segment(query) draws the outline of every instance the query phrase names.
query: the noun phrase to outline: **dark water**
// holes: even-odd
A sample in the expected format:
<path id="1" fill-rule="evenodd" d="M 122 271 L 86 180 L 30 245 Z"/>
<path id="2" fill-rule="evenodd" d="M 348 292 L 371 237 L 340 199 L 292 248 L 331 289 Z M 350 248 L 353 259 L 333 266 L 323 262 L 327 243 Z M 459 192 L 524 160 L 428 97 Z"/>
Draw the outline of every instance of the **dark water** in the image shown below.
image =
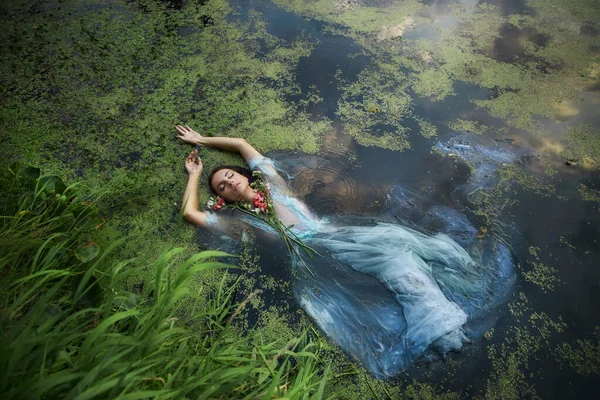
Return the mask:
<path id="1" fill-rule="evenodd" d="M 508 117 L 500 117 L 474 102 L 496 99 L 504 92 L 520 95 L 532 88 L 513 84 L 518 76 L 502 76 L 503 70 L 495 70 L 487 85 L 473 83 L 468 77 L 451 79 L 453 93 L 438 102 L 417 93 L 409 86 L 398 91 L 411 97 L 410 114 L 401 121 L 410 147 L 402 151 L 362 146 L 348 133 L 350 126 L 338 115 L 346 83 L 356 82 L 360 74 L 374 65 L 374 61 L 387 61 L 410 81 L 422 71 L 413 70 L 410 63 L 397 63 L 392 58 L 398 54 L 435 71 L 437 54 L 418 54 L 432 49 L 414 47 L 418 41 L 433 42 L 444 30 L 460 29 L 466 24 L 461 18 L 480 7 L 487 7 L 490 22 L 487 32 L 474 22 L 473 31 L 466 32 L 470 42 L 487 36 L 487 45 L 473 51 L 501 66 L 528 65 L 549 78 L 547 82 L 551 86 L 553 76 L 571 68 L 583 78 L 587 64 L 533 52 L 563 38 L 547 34 L 547 20 L 536 26 L 518 26 L 521 17 L 536 18 L 540 12 L 527 0 L 421 0 L 426 7 L 415 17 L 414 25 L 390 41 L 376 42 L 374 35 L 351 32 L 351 28 L 328 21 L 316 7 L 325 2 L 286 2 L 284 7 L 275 6 L 270 0 L 234 0 L 230 2 L 234 12 L 228 15 L 230 21 L 247 20 L 252 12 L 259 12 L 269 33 L 289 43 L 299 38 L 314 45 L 309 56 L 300 59 L 293 74 L 301 94 L 291 94 L 285 99 L 290 105 L 316 92 L 323 100 L 306 106 L 312 120 L 329 119 L 332 128 L 323 139 L 323 150 L 318 154 L 275 152 L 269 155 L 282 163 L 294 179 L 289 182 L 298 194 L 321 217 L 357 215 L 375 220 L 387 215 L 386 197 L 393 188 L 403 187 L 430 202 L 452 208 L 466 215 L 477 229 L 488 225 L 513 238 L 513 253 L 518 262 L 519 277 L 510 302 L 515 308 L 526 308 L 523 318 L 506 304 L 499 310 L 496 333 L 490 340 L 478 340 L 460 353 L 451 355 L 451 363 L 436 362 L 413 367 L 398 377 L 398 381 L 409 382 L 416 377 L 421 382 L 433 382 L 446 389 L 467 395 L 484 391 L 494 366 L 488 354 L 490 344 L 500 347 L 521 327 L 538 334 L 529 317 L 533 312 L 567 324 L 565 331 L 544 336 L 541 349 L 517 366 L 540 398 L 593 398 L 597 369 L 589 376 L 579 374 L 563 360 L 561 366 L 555 350 L 563 342 L 577 348 L 577 340 L 591 339 L 591 334 L 600 325 L 600 202 L 584 201 L 579 193 L 582 184 L 591 189 L 600 190 L 598 167 L 588 169 L 583 163 L 567 165 L 560 149 L 566 145 L 560 135 L 581 123 L 600 128 L 600 84 L 598 79 L 579 90 L 575 99 L 567 97 L 565 109 L 554 116 L 535 115 L 538 133 L 519 127 Z M 91 125 L 91 135 L 83 135 L 79 143 L 45 131 L 32 141 L 31 148 L 53 136 L 53 145 L 43 144 L 70 163 L 76 148 L 84 157 L 75 175 L 84 176 L 83 167 L 102 172 L 111 170 L 108 164 L 131 171 L 114 177 L 122 186 L 113 186 L 131 201 L 126 189 L 131 185 L 129 172 L 134 172 L 136 164 L 163 157 L 181 157 L 174 152 L 164 155 L 151 143 L 170 142 L 165 133 L 150 139 L 151 152 L 138 142 L 150 140 L 145 134 L 125 140 L 121 136 L 121 120 L 165 83 L 155 79 L 154 73 L 143 77 L 144 84 L 133 89 L 107 117 L 108 105 L 92 107 L 104 124 L 114 124 L 119 134 L 102 137 L 110 129 L 86 120 L 82 111 L 81 130 Z M 433 151 L 438 140 L 454 133 L 449 122 L 468 119 L 488 128 L 476 139 L 485 148 L 503 148 L 524 155 L 515 163 L 535 183 L 554 185 L 554 192 L 525 180 L 519 183 L 499 185 L 505 192 L 484 208 L 465 192 L 477 193 L 472 180 L 477 171 L 456 156 Z M 557 23 L 566 40 L 575 37 L 586 44 L 586 56 L 597 63 L 600 54 L 599 21 L 582 7 L 595 4 L 593 0 L 548 0 L 537 5 L 552 3 L 570 7 L 580 20 L 574 22 L 566 14 Z M 98 63 L 99 72 L 80 85 L 103 83 L 104 69 L 127 63 L 120 53 L 120 32 L 93 36 L 91 31 L 75 31 L 99 57 L 91 57 L 93 70 Z M 221 119 L 199 108 L 212 106 L 202 98 L 203 81 L 188 77 L 197 86 L 188 104 L 177 104 L 178 95 L 140 113 L 158 114 L 163 110 L 170 129 L 172 118 L 196 119 L 196 113 L 208 119 Z M 181 42 L 213 24 L 209 15 L 182 27 L 170 19 L 169 12 L 189 8 L 199 10 L 191 0 L 163 0 L 169 4 L 165 19 L 157 19 L 164 29 L 159 30 L 164 38 L 176 37 Z M 257 251 L 265 275 L 289 283 L 291 271 L 283 266 L 289 257 L 284 246 L 257 232 L 258 240 L 269 246 L 258 246 Z M 131 6 L 76 3 L 84 11 L 71 17 L 84 18 L 87 11 L 115 11 L 114 15 L 107 13 L 108 20 L 121 14 L 135 23 L 135 13 L 160 13 L 150 6 L 154 1 L 127 1 Z M 554 288 L 546 292 L 523 275 L 535 261 L 556 270 Z M 406 3 L 400 0 L 331 0 L 340 14 L 363 6 L 383 9 Z M 289 306 L 291 316 L 296 308 L 289 290 L 270 289 L 267 302 Z M 27 13 L 35 16 L 61 8 L 61 2 L 25 2 Z M 37 90 L 25 72 L 22 91 L 0 86 L 8 102 L 13 91 L 26 98 L 35 97 Z M 224 244 L 222 237 L 201 237 L 198 240 L 211 247 L 220 247 L 226 251 L 240 251 L 240 242 L 232 241 Z M 170 174 L 163 178 L 158 169 L 154 185 L 163 189 L 153 196 L 167 196 L 175 187 Z M 39 35 L 45 41 L 44 28 L 36 25 L 18 32 L 9 40 L 18 43 L 18 36 Z M 139 71 L 138 53 L 143 53 L 137 44 L 131 44 L 131 72 Z M 70 107 L 56 119 L 68 125 L 81 109 Z M 40 53 L 53 61 L 61 50 L 43 42 Z M 24 147 L 30 131 L 17 125 L 14 142 Z M 294 4 L 314 4 L 313 15 L 290 12 Z M 419 122 L 425 121 L 437 129 L 437 137 L 423 137 Z M 62 56 L 65 62 L 78 57 L 86 49 L 69 42 L 67 47 L 79 49 Z M 389 124 L 373 125 L 373 136 L 383 133 L 397 134 Z M 42 61 L 31 63 L 42 77 L 37 83 L 43 83 L 46 66 Z M 258 39 L 259 57 L 268 57 L 266 39 Z M 18 75 L 25 70 L 19 57 L 9 73 Z M 559 91 L 578 86 L 576 78 L 554 88 Z M 178 199 L 172 201 L 172 222 L 179 218 Z M 155 119 L 135 125 L 135 132 L 144 132 Z M 67 71 L 70 79 L 87 67 L 76 65 Z M 164 63 L 162 68 L 169 71 L 177 64 L 180 54 L 173 55 L 174 64 Z M 118 87 L 86 92 L 91 98 Z M 150 187 L 140 189 L 140 199 L 148 196 Z M 490 190 L 499 178 L 491 171 Z M 522 292 L 528 305 L 516 305 Z M 152 65 L 151 54 L 139 58 Z M 129 88 L 129 80 L 114 81 Z M 165 209 L 163 203 L 156 210 L 160 215 Z M 264 274 L 255 273 L 260 285 Z M 235 118 L 224 129 L 235 127 Z M 396 215 L 404 223 L 408 215 Z M 529 98 L 531 104 L 545 99 Z M 174 165 L 160 166 L 170 172 Z M 146 203 L 136 205 L 136 214 Z M 555 51 L 570 52 L 568 46 Z M 3 16 L 9 5 L 0 7 Z M 101 60 L 118 60 L 102 65 Z M 538 254 L 537 258 L 529 250 L 531 246 Z M 35 47 L 24 53 L 36 53 Z M 503 201 L 513 200 L 502 208 Z M 360 103 L 362 96 L 352 98 Z M 113 158 L 102 153 L 115 153 Z"/>
<path id="2" fill-rule="evenodd" d="M 427 139 L 417 134 L 417 128 L 410 135 L 411 149 L 401 152 L 361 146 L 343 132 L 342 126 L 335 114 L 340 93 L 335 77 L 336 71 L 341 70 L 345 80 L 353 81 L 370 60 L 365 54 L 350 58 L 361 51 L 361 46 L 350 38 L 323 33 L 324 22 L 305 18 L 262 1 L 239 4 L 240 18 L 249 10 L 256 10 L 264 14 L 270 33 L 289 41 L 302 34 L 318 43 L 310 56 L 301 60 L 296 71 L 298 82 L 305 93 L 314 85 L 325 100 L 309 109 L 314 117 L 327 116 L 337 129 L 326 141 L 325 149 L 317 162 L 301 171 L 292 182 L 293 187 L 319 215 L 354 213 L 376 215 L 384 210 L 377 203 L 393 185 L 402 185 L 438 203 L 461 209 L 473 217 L 470 212 L 453 200 L 452 193 L 469 178 L 470 170 L 464 163 L 430 152 L 436 139 Z M 591 332 L 600 320 L 600 269 L 600 219 L 597 203 L 583 201 L 576 195 L 578 184 L 583 183 L 592 188 L 600 188 L 600 178 L 596 171 L 567 166 L 558 160 L 557 174 L 552 178 L 557 192 L 549 197 L 540 196 L 533 191 L 516 186 L 512 197 L 519 202 L 504 209 L 500 218 L 517 229 L 520 243 L 514 250 L 522 267 L 533 258 L 526 250 L 530 245 L 540 248 L 539 261 L 557 270 L 558 283 L 553 291 L 546 293 L 520 276 L 514 293 L 524 292 L 533 311 L 546 313 L 555 320 L 560 316 L 568 327 L 565 332 L 548 339 L 550 348 L 561 342 L 571 342 Z M 438 127 L 438 134 L 449 133 L 444 122 L 468 114 L 488 126 L 503 127 L 504 121 L 474 107 L 472 99 L 484 99 L 494 95 L 493 91 L 471 84 L 457 81 L 453 84 L 456 95 L 439 103 L 414 97 L 414 113 Z M 594 379 L 575 374 L 572 370 L 561 368 L 548 350 L 542 350 L 530 363 L 526 371 L 535 375 L 534 382 L 536 393 L 543 398 L 591 398 L 595 388 Z M 485 387 L 490 365 L 483 341 L 478 341 L 454 357 L 460 364 L 447 388 L 460 391 L 467 387 L 480 390 Z M 520 39 L 526 39 L 543 47 L 549 38 L 532 29 L 522 29 L 506 24 L 499 27 L 499 36 L 493 43 L 490 56 L 498 61 L 513 62 L 524 59 Z M 439 383 L 446 375 L 444 365 L 414 366 L 405 375 L 409 377 L 423 377 Z M 505 15 L 515 14 L 534 15 L 535 11 L 519 0 L 499 0 L 491 2 Z M 543 144 L 527 131 L 511 130 L 509 143 L 530 147 L 534 154 Z M 584 100 L 578 116 L 571 120 L 572 125 L 582 120 L 598 125 L 597 106 L 583 95 Z M 505 308 L 496 327 L 498 331 L 515 325 L 515 319 Z M 429 1 L 438 16 L 444 16 L 450 2 Z M 543 179 L 536 158 L 524 164 L 528 172 Z M 425 37 L 434 31 L 417 27 L 415 35 Z M 501 135 L 487 139 L 489 147 L 506 138 Z M 542 120 L 548 127 L 557 126 L 554 120 Z M 272 154 L 274 158 L 291 156 Z M 477 2 L 462 2 L 472 6 Z M 407 120 L 409 127 L 415 121 Z M 450 16 L 445 23 L 452 23 Z"/>

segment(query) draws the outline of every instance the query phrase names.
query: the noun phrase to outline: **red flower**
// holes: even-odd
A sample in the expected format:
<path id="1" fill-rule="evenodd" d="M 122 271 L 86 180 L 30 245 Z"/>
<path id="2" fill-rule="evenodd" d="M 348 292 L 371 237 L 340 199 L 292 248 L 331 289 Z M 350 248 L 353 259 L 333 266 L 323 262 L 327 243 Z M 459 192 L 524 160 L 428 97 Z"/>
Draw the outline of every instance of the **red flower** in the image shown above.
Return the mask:
<path id="1" fill-rule="evenodd" d="M 225 202 L 222 198 L 218 197 L 216 198 L 217 202 L 217 203 L 212 206 L 212 209 L 216 211 L 221 209 L 225 206 Z"/>
<path id="2" fill-rule="evenodd" d="M 268 203 L 265 195 L 261 190 L 257 190 L 257 191 L 254 196 L 253 203 L 254 208 L 259 210 L 264 213 L 268 213 Z"/>

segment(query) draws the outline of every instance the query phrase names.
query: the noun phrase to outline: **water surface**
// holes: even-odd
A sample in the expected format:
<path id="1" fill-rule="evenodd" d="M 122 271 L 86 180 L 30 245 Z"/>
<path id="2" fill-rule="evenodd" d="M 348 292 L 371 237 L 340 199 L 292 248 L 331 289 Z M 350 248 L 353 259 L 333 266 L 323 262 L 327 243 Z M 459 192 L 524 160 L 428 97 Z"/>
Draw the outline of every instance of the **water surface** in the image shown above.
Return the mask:
<path id="1" fill-rule="evenodd" d="M 418 0 L 128 1 L 117 0 L 29 2 L 18 0 L 2 6 L 1 124 L 2 160 L 24 160 L 107 193 L 102 205 L 109 219 L 103 234 L 106 240 L 128 236 L 122 256 L 152 259 L 166 247 L 210 243 L 179 220 L 179 201 L 186 180 L 181 161 L 190 149 L 174 140 L 173 124 L 186 123 L 207 134 L 242 137 L 294 170 L 291 186 L 322 217 L 355 214 L 375 219 L 386 213 L 386 194 L 399 185 L 433 202 L 464 212 L 482 235 L 514 235 L 514 252 L 519 261 L 517 286 L 494 329 L 448 360 L 416 365 L 390 382 L 372 384 L 385 397 L 382 384 L 394 394 L 409 390 L 491 398 L 592 398 L 598 373 L 600 322 L 600 186 L 600 24 L 599 6 L 595 0 L 426 0 Z M 473 190 L 473 167 L 454 154 L 435 150 L 437 141 L 456 132 L 469 132 L 482 147 L 511 149 L 524 156 L 493 171 L 484 190 Z M 272 254 L 259 248 L 261 270 L 247 285 L 264 287 L 273 302 L 287 305 L 290 320 L 300 318 L 285 286 L 290 274 Z M 340 377 L 330 383 L 332 388 L 371 397 L 363 375 L 346 375 L 349 360 L 337 359 Z M 225 153 L 201 149 L 206 170 L 218 164 L 242 161 Z M 258 310 L 256 320 L 272 313 Z"/>
<path id="2" fill-rule="evenodd" d="M 489 340 L 480 341 L 451 358 L 458 363 L 448 366 L 416 366 L 405 375 L 436 382 L 445 381 L 449 373 L 455 378 L 443 386 L 459 391 L 468 386 L 480 390 L 485 389 L 491 368 L 500 374 L 498 357 L 509 357 L 507 353 L 495 354 L 490 361 L 489 346 L 520 346 L 527 337 L 539 345 L 532 351 L 517 351 L 517 364 L 531 375 L 535 393 L 543 398 L 591 397 L 593 378 L 579 375 L 565 366 L 557 349 L 579 337 L 591 337 L 600 317 L 595 305 L 600 295 L 598 266 L 600 246 L 598 204 L 581 197 L 582 186 L 598 189 L 598 160 L 568 164 L 564 135 L 569 128 L 589 124 L 597 133 L 599 93 L 589 85 L 578 89 L 574 98 L 553 104 L 554 115 L 540 115 L 534 107 L 519 121 L 492 106 L 484 106 L 507 93 L 544 96 L 543 92 L 526 86 L 519 74 L 534 68 L 541 75 L 551 76 L 557 89 L 570 83 L 565 72 L 569 65 L 558 66 L 556 57 L 544 57 L 543 49 L 555 41 L 577 39 L 588 32 L 597 40 L 597 32 L 587 28 L 590 21 L 573 19 L 568 24 L 580 24 L 582 34 L 574 30 L 573 36 L 561 37 L 560 33 L 540 30 L 536 24 L 520 26 L 513 24 L 520 18 L 549 18 L 532 4 L 520 1 L 470 2 L 428 2 L 413 16 L 415 23 L 398 39 L 376 41 L 377 30 L 362 33 L 358 22 L 344 19 L 344 13 L 354 13 L 356 18 L 368 10 L 394 8 L 389 2 L 335 2 L 338 7 L 329 9 L 324 2 L 295 4 L 255 2 L 244 3 L 243 10 L 253 9 L 263 13 L 269 32 L 290 41 L 300 34 L 317 44 L 310 55 L 299 61 L 295 74 L 303 91 L 316 90 L 323 100 L 309 109 L 314 118 L 325 116 L 333 121 L 335 131 L 324 149 L 325 165 L 301 172 L 292 184 L 310 205 L 322 215 L 353 213 L 377 215 L 383 208 L 372 205 L 392 186 L 402 185 L 436 202 L 464 210 L 481 228 L 493 221 L 518 232 L 519 244 L 514 247 L 520 270 L 518 287 Z M 419 125 L 418 120 L 425 120 L 434 126 L 438 136 L 461 130 L 478 133 L 481 142 L 492 148 L 504 143 L 515 149 L 528 149 L 529 155 L 515 164 L 520 172 L 497 183 L 500 194 L 483 202 L 457 202 L 453 193 L 469 179 L 470 169 L 463 161 L 431 152 L 437 136 L 426 137 Z M 345 100 L 344 91 L 370 68 L 378 69 L 378 63 L 386 63 L 408 84 L 396 92 L 386 85 L 371 87 L 383 93 L 373 96 L 383 110 L 385 99 L 408 95 L 411 100 L 410 109 L 398 125 L 391 123 L 364 125 L 381 131 L 405 136 L 410 147 L 402 151 L 387 150 L 385 145 L 364 146 L 359 138 L 347 132 L 364 121 L 344 117 L 338 110 Z M 478 60 L 472 68 L 508 68 L 508 75 L 479 79 L 456 79 L 463 71 L 449 71 L 452 58 L 414 67 L 404 60 L 394 61 L 393 56 L 415 57 L 423 41 L 444 36 L 443 43 L 451 45 L 484 28 L 493 29 L 486 45 L 473 46 L 464 61 Z M 429 70 L 442 71 L 451 81 L 451 94 L 444 96 L 436 93 L 435 82 L 425 85 L 434 91 L 429 95 L 410 83 Z M 379 105 L 361 94 L 351 99 L 359 102 L 365 113 Z M 486 15 L 498 21 L 492 24 L 483 21 Z M 433 48 L 428 48 L 430 58 L 437 58 Z M 514 334 L 520 330 L 527 332 L 526 338 Z M 467 26 L 480 23 L 472 32 Z M 528 102 L 548 100 L 532 97 Z"/>

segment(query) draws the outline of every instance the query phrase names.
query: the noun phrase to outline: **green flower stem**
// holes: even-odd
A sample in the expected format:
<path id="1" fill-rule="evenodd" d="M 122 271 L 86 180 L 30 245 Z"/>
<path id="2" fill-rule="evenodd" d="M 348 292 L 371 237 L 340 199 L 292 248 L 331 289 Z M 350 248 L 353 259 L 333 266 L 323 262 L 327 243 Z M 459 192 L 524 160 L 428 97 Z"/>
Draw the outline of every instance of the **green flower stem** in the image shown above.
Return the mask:
<path id="1" fill-rule="evenodd" d="M 246 214 L 263 221 L 276 230 L 284 240 L 291 257 L 294 253 L 302 263 L 313 276 L 314 275 L 302 257 L 300 253 L 294 244 L 298 245 L 300 247 L 312 258 L 314 254 L 319 255 L 319 253 L 309 246 L 304 243 L 296 234 L 291 231 L 291 226 L 286 227 L 276 216 L 268 218 L 261 217 L 261 215 L 249 210 L 248 209 L 237 204 L 228 206 L 241 211 Z"/>
<path id="2" fill-rule="evenodd" d="M 270 195 L 270 187 L 262 180 L 262 174 L 258 171 L 254 171 L 253 174 L 257 179 L 249 185 L 258 193 L 264 197 L 259 200 L 259 205 L 255 204 L 240 203 L 226 204 L 223 207 L 239 210 L 246 214 L 263 221 L 277 231 L 284 240 L 288 248 L 288 251 L 291 257 L 295 254 L 300 260 L 311 274 L 314 275 L 302 257 L 296 245 L 304 250 L 308 256 L 312 258 L 314 254 L 320 255 L 315 250 L 305 244 L 291 229 L 294 225 L 285 226 L 277 216 L 275 212 L 274 204 Z M 219 196 L 215 199 L 211 199 L 208 204 L 209 208 L 214 204 L 219 204 Z M 263 199 L 267 204 L 262 203 Z"/>

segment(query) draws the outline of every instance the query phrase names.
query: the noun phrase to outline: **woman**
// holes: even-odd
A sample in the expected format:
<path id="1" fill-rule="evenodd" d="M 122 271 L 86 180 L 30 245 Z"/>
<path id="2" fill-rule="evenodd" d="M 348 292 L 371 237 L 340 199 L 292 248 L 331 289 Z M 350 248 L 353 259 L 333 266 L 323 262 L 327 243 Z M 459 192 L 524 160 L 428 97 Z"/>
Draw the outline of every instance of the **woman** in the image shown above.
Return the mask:
<path id="1" fill-rule="evenodd" d="M 489 328 L 489 311 L 505 300 L 514 280 L 514 265 L 507 247 L 488 239 L 477 239 L 477 232 L 463 215 L 454 210 L 437 206 L 429 208 L 421 217 L 422 223 L 434 223 L 443 233 L 428 235 L 398 224 L 380 223 L 344 217 L 337 224 L 317 218 L 296 198 L 278 173 L 272 160 L 264 157 L 243 139 L 201 136 L 189 127 L 177 125 L 178 137 L 188 143 L 237 152 L 244 158 L 252 170 L 260 171 L 271 187 L 271 195 L 276 215 L 285 226 L 293 225 L 293 233 L 319 253 L 313 258 L 294 255 L 294 291 L 298 301 L 324 332 L 380 379 L 392 376 L 407 368 L 416 360 L 461 349 L 463 343 L 469 341 L 464 330 L 474 336 Z M 224 228 L 229 222 L 218 214 L 198 210 L 198 181 L 202 171 L 202 163 L 195 150 L 185 159 L 189 177 L 183 200 L 183 214 L 186 221 L 205 228 Z M 227 202 L 252 202 L 255 194 L 249 173 L 235 167 L 216 168 L 209 178 L 209 186 Z M 245 221 L 269 232 L 269 227 L 254 218 L 242 215 Z M 406 198 L 406 191 L 398 189 L 394 195 L 399 199 Z"/>

